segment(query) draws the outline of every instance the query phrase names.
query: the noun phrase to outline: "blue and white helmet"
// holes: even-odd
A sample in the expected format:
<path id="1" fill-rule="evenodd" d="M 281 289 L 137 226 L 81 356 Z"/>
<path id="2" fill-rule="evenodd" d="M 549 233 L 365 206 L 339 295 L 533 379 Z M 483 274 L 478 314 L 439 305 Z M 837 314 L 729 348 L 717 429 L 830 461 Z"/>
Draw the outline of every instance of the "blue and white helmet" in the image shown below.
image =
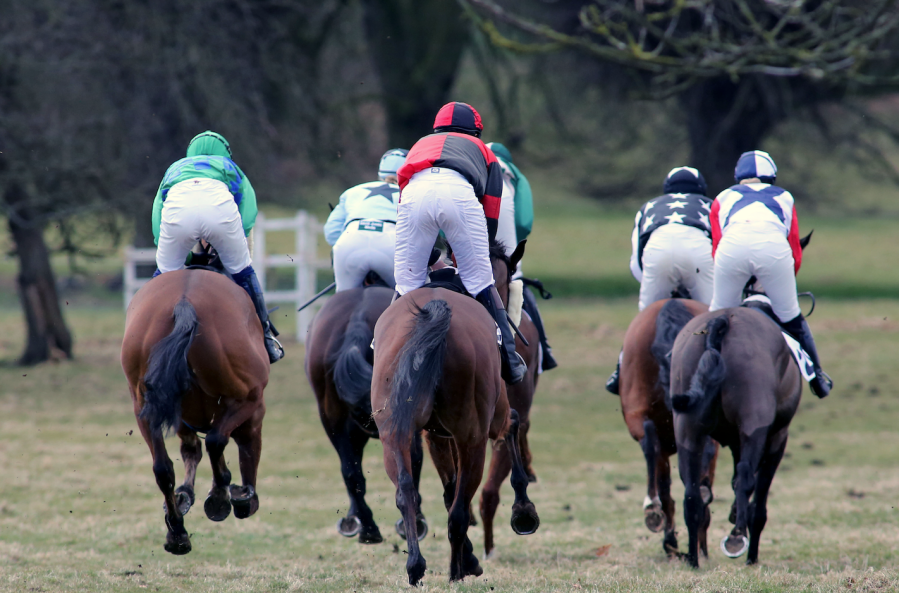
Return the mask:
<path id="1" fill-rule="evenodd" d="M 664 185 L 664 190 L 666 194 L 682 193 L 690 193 L 703 195 L 707 195 L 707 185 L 706 181 L 702 175 L 697 169 L 691 167 L 683 166 L 672 169 L 667 176 Z"/>
<path id="2" fill-rule="evenodd" d="M 757 178 L 762 182 L 771 184 L 775 181 L 777 174 L 777 168 L 772 158 L 767 152 L 756 150 L 754 151 L 746 152 L 741 155 L 735 167 L 735 179 L 738 183 L 746 179 Z"/>
<path id="3" fill-rule="evenodd" d="M 407 155 L 409 151 L 404 149 L 395 148 L 389 150 L 383 154 L 380 161 L 378 174 L 380 179 L 384 180 L 389 176 L 395 176 L 405 162 Z"/>

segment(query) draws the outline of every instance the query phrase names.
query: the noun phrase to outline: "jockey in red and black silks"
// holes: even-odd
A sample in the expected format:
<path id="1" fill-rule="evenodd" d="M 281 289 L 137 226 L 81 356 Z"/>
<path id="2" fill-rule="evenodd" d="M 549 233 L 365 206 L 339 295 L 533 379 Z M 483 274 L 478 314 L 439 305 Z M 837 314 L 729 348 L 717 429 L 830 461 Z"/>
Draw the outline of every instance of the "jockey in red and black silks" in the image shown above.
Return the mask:
<path id="1" fill-rule="evenodd" d="M 489 253 L 490 241 L 496 237 L 503 186 L 501 167 L 494 154 L 480 139 L 483 127 L 479 113 L 467 103 L 453 102 L 442 106 L 435 119 L 433 133 L 420 139 L 411 149 L 398 173 L 398 180 L 401 192 L 397 215 L 395 265 L 394 272 L 397 294 L 401 296 L 426 284 L 428 262 L 435 240 L 442 229 L 451 246 L 458 265 L 458 272 L 467 291 L 486 307 L 499 327 L 502 335 L 503 378 L 510 383 L 518 383 L 524 376 L 527 367 L 515 350 L 515 341 L 499 296 L 495 288 Z"/>

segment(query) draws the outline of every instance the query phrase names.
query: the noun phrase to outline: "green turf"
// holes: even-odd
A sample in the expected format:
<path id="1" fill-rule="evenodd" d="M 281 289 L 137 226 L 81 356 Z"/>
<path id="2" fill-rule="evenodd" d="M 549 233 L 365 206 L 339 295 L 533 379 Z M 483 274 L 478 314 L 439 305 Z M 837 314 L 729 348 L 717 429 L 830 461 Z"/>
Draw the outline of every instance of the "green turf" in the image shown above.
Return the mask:
<path id="1" fill-rule="evenodd" d="M 893 350 L 899 330 L 899 301 L 823 299 L 811 321 L 828 367 L 839 387 L 823 402 L 807 394 L 794 422 L 786 459 L 774 483 L 758 568 L 723 558 L 715 546 L 728 529 L 730 452 L 723 452 L 710 532 L 711 556 L 697 572 L 664 558 L 659 537 L 642 525 L 644 466 L 639 448 L 626 433 L 616 398 L 601 389 L 636 305 L 629 299 L 558 299 L 542 305 L 561 367 L 542 377 L 532 415 L 531 445 L 540 482 L 529 490 L 543 521 L 537 535 L 516 537 L 508 527 L 511 490 L 505 485 L 498 520 L 498 557 L 484 563 L 485 575 L 458 585 L 447 585 L 448 545 L 439 483 L 427 459 L 421 492 L 432 532 L 422 547 L 431 571 L 425 576 L 425 591 L 889 591 L 899 587 L 895 555 L 899 545 L 899 518 L 894 507 L 899 480 L 893 470 L 899 444 Z M 369 501 L 387 541 L 379 546 L 363 546 L 338 536 L 333 525 L 348 507 L 336 457 L 318 422 L 315 404 L 302 372 L 302 347 L 287 343 L 288 358 L 272 368 L 259 487 L 261 511 L 249 520 L 211 523 L 198 505 L 185 519 L 195 550 L 185 558 L 163 552 L 165 528 L 148 449 L 137 433 L 124 380 L 117 360 L 123 314 L 117 307 L 77 307 L 68 314 L 78 341 L 78 359 L 31 368 L 0 366 L 0 462 L 5 474 L 0 494 L 0 591 L 405 591 L 405 544 L 391 530 L 397 516 L 393 489 L 384 473 L 377 442 L 369 445 L 365 462 Z M 0 309 L 0 358 L 9 360 L 17 353 L 23 330 L 16 309 Z M 199 470 L 198 495 L 202 498 L 212 475 L 204 458 Z M 478 526 L 470 530 L 477 549 L 482 551 L 482 532 Z M 679 521 L 683 489 L 675 477 Z M 225 454 L 236 468 L 236 450 L 231 445 Z M 177 460 L 177 441 L 169 439 L 169 452 Z M 608 544 L 609 552 L 598 558 L 595 551 Z"/>

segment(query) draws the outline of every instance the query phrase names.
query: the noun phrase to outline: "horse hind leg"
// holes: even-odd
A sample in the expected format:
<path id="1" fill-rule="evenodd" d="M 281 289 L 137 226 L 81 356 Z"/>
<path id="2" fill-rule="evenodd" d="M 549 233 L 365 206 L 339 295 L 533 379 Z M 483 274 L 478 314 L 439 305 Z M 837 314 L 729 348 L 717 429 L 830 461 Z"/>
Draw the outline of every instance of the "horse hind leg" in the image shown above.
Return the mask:
<path id="1" fill-rule="evenodd" d="M 255 489 L 258 467 L 261 455 L 262 443 L 261 435 L 262 427 L 262 415 L 254 415 L 235 430 L 232 434 L 239 451 L 239 465 L 241 474 L 242 486 L 230 485 L 229 493 L 231 506 L 237 519 L 247 518 L 257 512 L 259 507 L 259 499 Z"/>
<path id="2" fill-rule="evenodd" d="M 461 447 L 457 445 L 457 466 L 455 496 L 449 512 L 448 525 L 448 537 L 451 544 L 450 581 L 461 581 L 466 576 L 480 576 L 484 572 L 473 552 L 473 546 L 467 534 L 470 525 L 471 503 L 482 479 L 486 453 L 486 440 L 471 447 Z"/>
<path id="3" fill-rule="evenodd" d="M 685 560 L 692 568 L 699 568 L 698 553 L 700 531 L 705 509 L 701 497 L 699 485 L 701 480 L 701 448 L 690 449 L 684 444 L 679 443 L 678 460 L 681 478 L 685 488 L 684 509 L 684 517 L 689 533 L 688 549 Z"/>
<path id="4" fill-rule="evenodd" d="M 195 482 L 197 467 L 202 458 L 202 446 L 200 440 L 194 431 L 181 424 L 178 431 L 181 442 L 180 452 L 185 468 L 185 475 L 184 482 L 175 491 L 175 497 L 176 503 L 182 515 L 186 515 L 195 503 Z"/>
<path id="5" fill-rule="evenodd" d="M 513 409 L 510 412 L 510 420 L 509 429 L 506 441 L 509 445 L 512 461 L 511 484 L 515 493 L 515 498 L 512 508 L 511 526 L 517 535 L 529 535 L 537 531 L 540 524 L 540 520 L 534 505 L 527 496 L 527 489 L 529 482 L 522 460 L 519 445 L 519 417 L 517 411 Z"/>
<path id="6" fill-rule="evenodd" d="M 407 463 L 402 451 L 393 447 L 388 443 L 384 443 L 385 467 L 392 465 L 388 472 L 396 486 L 396 504 L 407 526 L 416 526 L 416 510 L 420 504 L 419 495 L 415 488 L 414 480 L 411 474 L 411 450 L 410 459 Z M 416 530 L 415 537 L 407 538 L 408 552 L 408 557 L 406 565 L 407 574 L 410 585 L 417 586 L 426 572 L 426 560 L 421 554 Z M 411 449 L 412 436 L 409 436 L 409 448 Z"/>
<path id="7" fill-rule="evenodd" d="M 722 540 L 721 545 L 722 553 L 731 558 L 736 558 L 743 555 L 749 549 L 748 526 L 750 519 L 750 510 L 749 499 L 756 486 L 756 473 L 762 453 L 767 435 L 767 427 L 762 427 L 755 431 L 751 436 L 741 439 L 740 452 L 740 458 L 736 465 L 734 488 L 736 512 L 736 521 L 732 532 Z"/>
<path id="8" fill-rule="evenodd" d="M 681 555 L 678 549 L 678 542 L 675 529 L 675 513 L 676 507 L 675 502 L 671 495 L 671 478 L 670 457 L 667 453 L 660 452 L 657 465 L 657 485 L 659 498 L 664 515 L 664 529 L 663 548 L 666 554 L 671 557 L 680 557 Z"/>
<path id="9" fill-rule="evenodd" d="M 660 446 L 654 422 L 646 419 L 643 424 L 644 435 L 640 442 L 647 468 L 647 492 L 644 502 L 644 520 L 647 528 L 655 534 L 665 529 L 666 519 L 662 503 L 658 493 L 657 480 L 658 460 L 660 453 Z"/>
<path id="10" fill-rule="evenodd" d="M 751 565 L 757 563 L 759 546 L 761 533 L 765 526 L 767 519 L 767 499 L 772 481 L 777 468 L 784 454 L 786 446 L 786 437 L 778 450 L 765 456 L 760 464 L 756 483 L 756 487 L 750 520 L 750 544 L 746 564 Z"/>
<path id="11" fill-rule="evenodd" d="M 206 439 L 206 446 L 213 472 L 213 484 L 204 503 L 204 511 L 209 519 L 218 522 L 223 521 L 231 514 L 230 492 L 231 474 L 227 467 L 224 456 L 224 450 L 229 438 L 217 430 L 208 432 Z"/>
<path id="12" fill-rule="evenodd" d="M 485 559 L 491 558 L 494 551 L 494 540 L 493 523 L 500 500 L 500 492 L 501 486 L 512 470 L 512 457 L 509 444 L 500 441 L 493 449 L 492 457 L 487 480 L 482 490 L 480 499 L 479 510 L 483 525 L 485 548 Z"/>
<path id="13" fill-rule="evenodd" d="M 173 464 L 167 453 L 162 433 L 154 434 L 151 431 L 147 422 L 138 417 L 138 424 L 142 434 L 150 447 L 153 458 L 153 470 L 157 484 L 164 497 L 165 503 L 165 521 L 167 528 L 166 542 L 164 548 L 167 552 L 177 555 L 185 555 L 191 551 L 191 545 L 189 535 L 184 526 L 183 516 L 176 501 L 174 488 L 176 479 Z"/>
<path id="14" fill-rule="evenodd" d="M 429 525 L 421 510 L 421 498 L 419 489 L 421 472 L 424 458 L 422 440 L 422 434 L 420 430 L 413 436 L 412 445 L 410 452 L 412 468 L 411 466 L 414 488 L 417 493 L 416 522 L 417 537 L 420 542 L 426 537 L 429 531 Z M 401 517 L 395 524 L 395 529 L 397 533 L 403 540 L 407 539 L 404 519 Z"/>

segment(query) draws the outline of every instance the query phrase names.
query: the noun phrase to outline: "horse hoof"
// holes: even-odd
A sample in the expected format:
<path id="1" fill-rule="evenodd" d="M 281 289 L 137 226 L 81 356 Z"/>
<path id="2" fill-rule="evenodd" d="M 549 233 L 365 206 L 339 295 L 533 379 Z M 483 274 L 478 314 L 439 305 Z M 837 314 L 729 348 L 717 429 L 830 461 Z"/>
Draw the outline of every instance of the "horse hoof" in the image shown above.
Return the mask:
<path id="1" fill-rule="evenodd" d="M 255 513 L 259 507 L 259 501 L 257 493 L 252 485 L 242 486 L 231 485 L 230 490 L 230 500 L 236 519 L 244 519 L 249 517 Z"/>
<path id="2" fill-rule="evenodd" d="M 535 533 L 539 527 L 540 523 L 539 517 L 534 506 L 530 501 L 522 505 L 514 504 L 512 510 L 511 527 L 516 534 L 521 535 L 529 535 Z"/>
<path id="3" fill-rule="evenodd" d="M 350 516 L 338 520 L 336 527 L 339 534 L 347 538 L 354 537 L 360 533 L 362 529 L 362 522 L 355 516 Z"/>
<path id="4" fill-rule="evenodd" d="M 666 522 L 665 516 L 660 507 L 658 507 L 652 506 L 644 509 L 645 521 L 646 526 L 652 533 L 658 533 L 663 530 Z"/>
<path id="5" fill-rule="evenodd" d="M 722 539 L 720 548 L 726 557 L 733 558 L 737 558 L 743 555 L 749 549 L 749 539 L 745 536 L 730 534 Z"/>
<path id="6" fill-rule="evenodd" d="M 710 505 L 714 498 L 712 491 L 710 486 L 703 484 L 700 487 L 700 493 L 702 502 L 706 506 Z"/>
<path id="7" fill-rule="evenodd" d="M 416 517 L 417 541 L 422 541 L 427 535 L 429 531 L 429 527 L 425 518 L 422 514 L 418 514 Z M 395 529 L 397 533 L 404 541 L 407 537 L 404 521 L 401 517 L 395 524 Z"/>
<path id="8" fill-rule="evenodd" d="M 230 514 L 232 509 L 231 506 L 229 492 L 227 488 L 213 488 L 210 492 L 204 503 L 204 510 L 207 517 L 211 520 L 217 522 L 224 521 Z"/>
<path id="9" fill-rule="evenodd" d="M 175 502 L 177 507 L 182 515 L 183 516 L 187 514 L 195 502 L 195 498 L 193 492 L 183 487 L 179 487 L 175 492 Z"/>
<path id="10" fill-rule="evenodd" d="M 363 527 L 359 534 L 358 542 L 361 544 L 369 544 L 371 545 L 383 543 L 383 538 L 376 525 L 371 529 L 366 529 Z"/>
<path id="11" fill-rule="evenodd" d="M 423 556 L 419 556 L 419 561 L 413 564 L 407 563 L 407 572 L 409 584 L 416 587 L 421 581 L 426 571 L 426 562 Z"/>
<path id="12" fill-rule="evenodd" d="M 174 555 L 187 555 L 192 549 L 188 533 L 176 535 L 171 532 L 167 534 L 166 542 L 164 548 L 166 551 Z"/>
<path id="13" fill-rule="evenodd" d="M 465 576 L 472 576 L 477 577 L 483 575 L 483 570 L 475 556 L 472 553 L 465 562 L 465 566 L 463 567 L 463 571 Z"/>

